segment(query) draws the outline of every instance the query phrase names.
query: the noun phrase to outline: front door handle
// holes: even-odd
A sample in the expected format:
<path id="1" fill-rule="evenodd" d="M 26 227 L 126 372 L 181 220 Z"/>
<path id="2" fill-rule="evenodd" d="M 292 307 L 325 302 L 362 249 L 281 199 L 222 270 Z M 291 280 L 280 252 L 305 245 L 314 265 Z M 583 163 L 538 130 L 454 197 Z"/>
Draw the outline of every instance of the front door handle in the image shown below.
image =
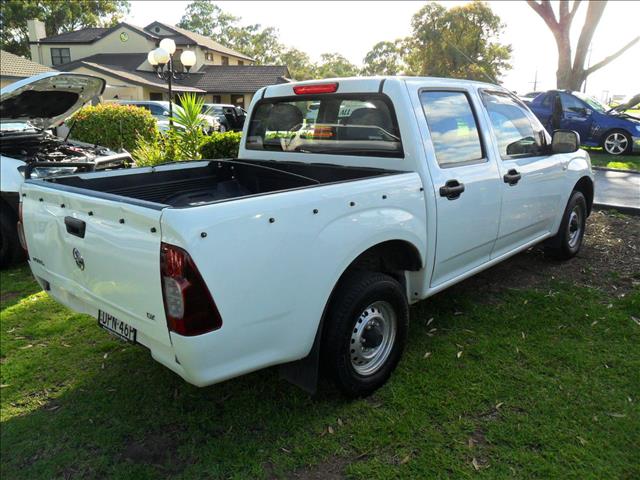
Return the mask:
<path id="1" fill-rule="evenodd" d="M 465 189 L 464 183 L 461 183 L 454 179 L 446 182 L 445 185 L 440 187 L 439 192 L 440 196 L 448 198 L 449 200 L 453 200 L 459 198 L 462 193 Z"/>
<path id="2" fill-rule="evenodd" d="M 510 184 L 508 185 L 513 186 L 515 185 L 519 182 L 521 178 L 521 174 L 514 169 L 510 169 L 504 176 L 503 178 L 504 182 Z"/>

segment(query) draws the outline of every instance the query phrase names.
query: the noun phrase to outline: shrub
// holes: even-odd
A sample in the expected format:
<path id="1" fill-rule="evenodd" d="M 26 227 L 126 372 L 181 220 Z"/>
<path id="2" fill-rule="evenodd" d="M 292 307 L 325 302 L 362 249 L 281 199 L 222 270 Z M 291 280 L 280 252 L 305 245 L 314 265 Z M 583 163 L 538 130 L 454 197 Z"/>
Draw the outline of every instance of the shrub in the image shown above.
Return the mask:
<path id="1" fill-rule="evenodd" d="M 131 152 L 136 148 L 138 137 L 142 138 L 148 141 L 154 141 L 158 135 L 156 121 L 149 111 L 139 107 L 115 104 L 100 104 L 96 106 L 87 106 L 78 111 L 73 117 L 69 125 L 74 125 L 71 134 L 71 138 L 81 141 L 107 147 L 113 150 L 125 149 Z"/>
<path id="2" fill-rule="evenodd" d="M 136 147 L 131 153 L 135 162 L 135 166 L 141 167 L 146 166 L 152 166 L 164 163 L 182 160 L 189 160 L 189 158 L 183 158 L 180 153 L 180 139 L 175 129 L 170 130 L 154 139 L 149 140 L 139 136 Z"/>
<path id="3" fill-rule="evenodd" d="M 204 139 L 199 148 L 202 158 L 207 159 L 237 158 L 241 136 L 242 136 L 241 132 L 225 132 L 223 133 L 215 132 Z"/>
<path id="4" fill-rule="evenodd" d="M 183 160 L 196 160 L 201 158 L 199 150 L 199 147 L 204 137 L 203 131 L 207 125 L 201 113 L 203 109 L 204 99 L 191 93 L 187 93 L 181 96 L 181 104 L 180 108 L 174 110 L 174 114 L 172 119 L 174 123 L 183 128 L 174 130 L 177 135 L 178 141 L 178 149 Z"/>

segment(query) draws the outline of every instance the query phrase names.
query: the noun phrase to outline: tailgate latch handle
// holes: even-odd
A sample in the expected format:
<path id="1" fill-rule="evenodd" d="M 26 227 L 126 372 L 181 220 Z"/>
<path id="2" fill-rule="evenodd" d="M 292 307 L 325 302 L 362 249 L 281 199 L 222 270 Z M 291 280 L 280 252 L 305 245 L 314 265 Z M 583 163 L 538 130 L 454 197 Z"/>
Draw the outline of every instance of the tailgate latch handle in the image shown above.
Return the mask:
<path id="1" fill-rule="evenodd" d="M 72 235 L 76 236 L 83 239 L 85 235 L 86 225 L 85 221 L 80 220 L 76 218 L 70 216 L 66 216 L 64 220 L 67 232 Z"/>

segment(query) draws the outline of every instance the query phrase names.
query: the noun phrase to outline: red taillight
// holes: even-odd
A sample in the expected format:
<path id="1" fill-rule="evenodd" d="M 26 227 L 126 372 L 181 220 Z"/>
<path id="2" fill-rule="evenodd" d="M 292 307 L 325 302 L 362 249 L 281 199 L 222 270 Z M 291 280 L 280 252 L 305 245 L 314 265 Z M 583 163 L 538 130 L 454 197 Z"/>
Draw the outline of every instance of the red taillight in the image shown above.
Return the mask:
<path id="1" fill-rule="evenodd" d="M 192 259 L 186 251 L 173 245 L 162 243 L 160 255 L 163 298 L 167 323 L 170 330 L 184 336 L 193 336 L 203 334 L 218 329 L 222 326 L 222 319 L 208 289 Z"/>
<path id="2" fill-rule="evenodd" d="M 24 231 L 23 222 L 23 204 L 24 203 L 20 202 L 18 208 L 18 214 L 17 231 L 20 244 L 28 258 L 28 250 Z"/>
<path id="3" fill-rule="evenodd" d="M 312 94 L 331 93 L 335 93 L 338 88 L 338 83 L 337 82 L 333 83 L 316 84 L 306 85 L 298 85 L 293 87 L 294 93 L 298 95 Z"/>

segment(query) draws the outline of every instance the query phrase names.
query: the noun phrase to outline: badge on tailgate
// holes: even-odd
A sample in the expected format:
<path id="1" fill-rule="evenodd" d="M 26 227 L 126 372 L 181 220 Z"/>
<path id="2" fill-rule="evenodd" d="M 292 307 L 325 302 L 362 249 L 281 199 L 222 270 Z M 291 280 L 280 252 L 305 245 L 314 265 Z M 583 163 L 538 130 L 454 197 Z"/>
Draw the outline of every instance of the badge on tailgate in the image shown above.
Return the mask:
<path id="1" fill-rule="evenodd" d="M 99 310 L 98 315 L 98 323 L 100 327 L 106 330 L 113 335 L 128 342 L 136 343 L 137 330 L 126 323 L 103 311 Z"/>

